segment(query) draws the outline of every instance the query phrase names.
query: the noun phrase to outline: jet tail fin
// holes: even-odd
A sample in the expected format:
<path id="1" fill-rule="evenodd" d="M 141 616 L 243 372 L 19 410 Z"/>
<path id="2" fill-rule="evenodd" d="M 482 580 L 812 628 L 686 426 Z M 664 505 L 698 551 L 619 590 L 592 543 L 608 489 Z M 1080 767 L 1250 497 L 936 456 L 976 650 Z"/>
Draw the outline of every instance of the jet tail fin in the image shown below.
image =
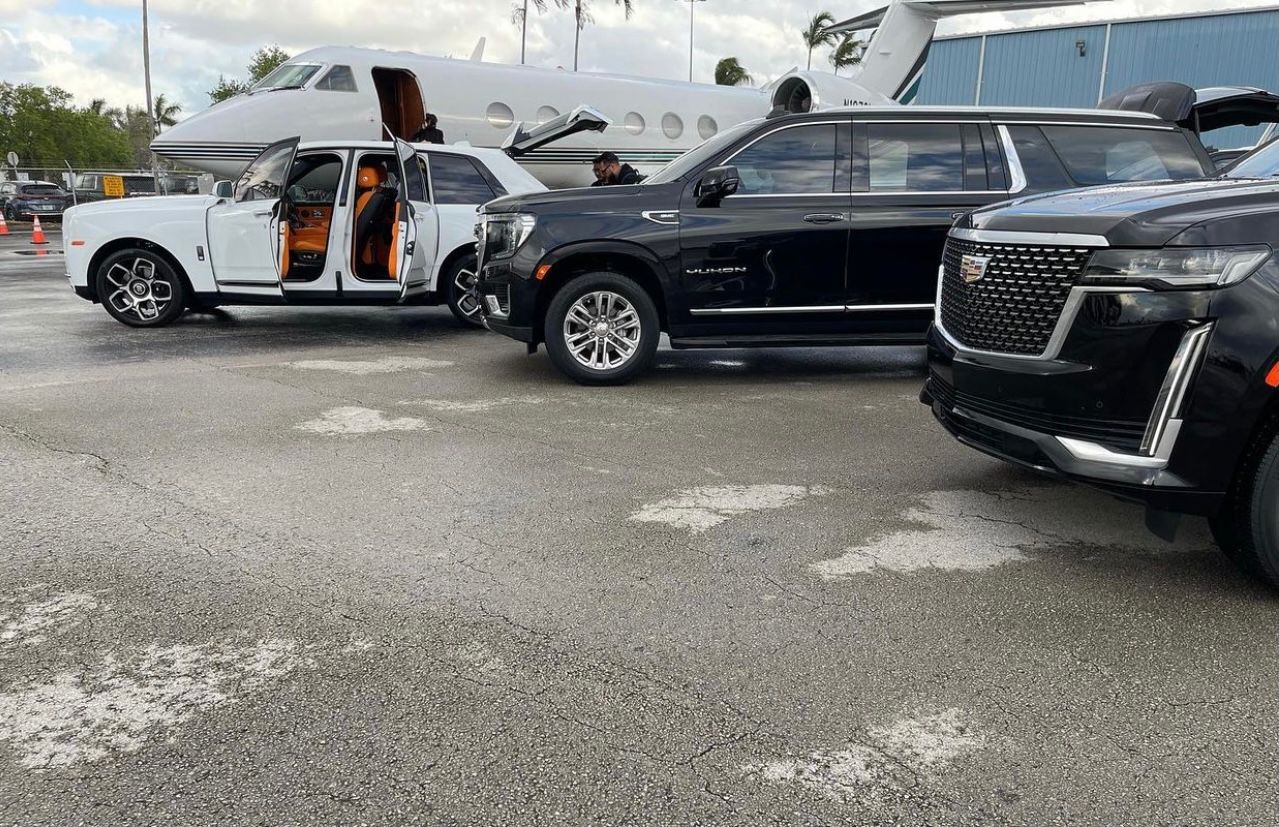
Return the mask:
<path id="1" fill-rule="evenodd" d="M 901 100 L 911 92 L 923 71 L 938 21 L 943 18 L 971 14 L 1039 9 L 1072 5 L 1081 5 L 1091 0 L 894 0 L 889 4 L 836 24 L 826 30 L 837 34 L 876 28 L 876 33 L 863 58 L 860 71 L 855 78 L 860 85 L 893 99 Z"/>
<path id="2" fill-rule="evenodd" d="M 470 61 L 475 62 L 482 62 L 486 43 L 486 37 L 480 37 L 470 57 Z"/>

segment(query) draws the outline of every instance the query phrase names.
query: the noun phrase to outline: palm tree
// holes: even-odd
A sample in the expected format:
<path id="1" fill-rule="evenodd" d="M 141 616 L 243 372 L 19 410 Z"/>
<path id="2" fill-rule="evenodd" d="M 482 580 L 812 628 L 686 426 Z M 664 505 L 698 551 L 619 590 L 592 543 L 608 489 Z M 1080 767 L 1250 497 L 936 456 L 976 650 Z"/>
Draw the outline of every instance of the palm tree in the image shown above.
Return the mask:
<path id="1" fill-rule="evenodd" d="M 866 42 L 855 38 L 850 34 L 842 37 L 832 54 L 830 59 L 838 76 L 840 69 L 858 65 L 862 62 Z"/>
<path id="2" fill-rule="evenodd" d="M 157 134 L 162 128 L 174 126 L 177 122 L 176 117 L 182 110 L 182 105 L 168 102 L 163 92 L 154 98 L 154 121 Z"/>
<path id="3" fill-rule="evenodd" d="M 547 10 L 547 0 L 522 0 L 522 2 L 515 3 L 512 8 L 512 23 L 521 29 L 521 66 L 526 62 L 526 52 L 527 26 L 530 2 L 540 14 Z M 557 4 L 562 4 L 557 0 Z"/>
<path id="4" fill-rule="evenodd" d="M 741 65 L 736 57 L 727 57 L 720 60 L 715 67 L 714 77 L 716 85 L 735 86 L 752 83 L 753 79 L 752 75 Z"/>
<path id="5" fill-rule="evenodd" d="M 807 68 L 811 70 L 812 51 L 816 47 L 833 44 L 836 39 L 836 35 L 826 30 L 836 22 L 834 17 L 829 11 L 820 11 L 813 17 L 807 29 L 800 33 L 808 49 L 808 57 Z"/>
<path id="6" fill-rule="evenodd" d="M 105 99 L 94 98 L 86 108 L 86 111 L 96 116 L 106 118 L 110 123 L 120 129 L 124 121 L 124 112 L 117 107 L 108 106 Z"/>
<path id="7" fill-rule="evenodd" d="M 578 59 L 580 43 L 580 33 L 586 24 L 593 21 L 589 8 L 590 0 L 554 0 L 560 7 L 566 8 L 571 5 L 574 9 L 576 24 L 575 28 L 574 59 L 573 67 L 574 71 L 578 71 Z M 626 18 L 629 19 L 633 11 L 633 0 L 615 0 L 616 4 L 624 8 Z"/>

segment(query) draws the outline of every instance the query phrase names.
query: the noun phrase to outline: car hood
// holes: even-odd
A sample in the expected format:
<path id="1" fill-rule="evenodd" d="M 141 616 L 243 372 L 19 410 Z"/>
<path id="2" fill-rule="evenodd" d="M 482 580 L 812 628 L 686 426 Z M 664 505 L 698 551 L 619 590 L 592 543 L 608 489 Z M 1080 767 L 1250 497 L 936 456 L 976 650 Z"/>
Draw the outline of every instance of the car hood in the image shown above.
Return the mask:
<path id="1" fill-rule="evenodd" d="M 202 213 L 219 200 L 216 196 L 182 195 L 155 196 L 105 200 L 82 204 L 70 208 L 67 212 L 77 217 L 95 215 L 111 212 L 162 212 L 171 213 L 182 210 Z"/>
<path id="2" fill-rule="evenodd" d="M 1220 178 L 1180 182 L 1158 182 L 1095 187 L 1029 197 L 973 213 L 965 222 L 967 226 L 982 230 L 1089 234 L 1105 236 L 1115 246 L 1162 246 L 1195 224 L 1254 210 L 1279 208 L 1279 180 Z"/>
<path id="3" fill-rule="evenodd" d="M 485 213 L 520 212 L 544 213 L 565 212 L 580 213 L 598 211 L 635 209 L 636 203 L 642 201 L 647 209 L 676 209 L 681 185 L 633 185 L 566 189 L 507 196 L 490 202 L 483 207 Z M 650 201 L 659 205 L 650 207 Z"/>

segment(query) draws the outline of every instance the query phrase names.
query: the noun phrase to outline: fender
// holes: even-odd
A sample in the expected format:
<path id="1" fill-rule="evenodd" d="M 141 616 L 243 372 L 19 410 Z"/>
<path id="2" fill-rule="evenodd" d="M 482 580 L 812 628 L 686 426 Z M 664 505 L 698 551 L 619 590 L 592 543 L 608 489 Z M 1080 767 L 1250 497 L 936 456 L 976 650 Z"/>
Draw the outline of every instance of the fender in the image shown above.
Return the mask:
<path id="1" fill-rule="evenodd" d="M 600 255 L 619 255 L 641 260 L 649 267 L 665 294 L 672 289 L 673 281 L 669 268 L 650 248 L 632 241 L 613 239 L 600 239 L 567 243 L 544 254 L 539 262 L 539 266 L 550 265 L 553 273 L 556 264 L 574 256 L 591 254 Z"/>

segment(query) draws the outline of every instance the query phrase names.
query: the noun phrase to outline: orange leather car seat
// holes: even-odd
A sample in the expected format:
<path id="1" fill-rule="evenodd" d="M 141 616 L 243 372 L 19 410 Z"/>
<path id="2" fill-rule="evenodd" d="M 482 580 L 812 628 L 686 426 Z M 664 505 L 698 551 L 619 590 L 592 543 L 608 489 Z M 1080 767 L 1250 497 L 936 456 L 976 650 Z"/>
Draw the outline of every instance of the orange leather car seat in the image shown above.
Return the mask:
<path id="1" fill-rule="evenodd" d="M 304 206 L 295 210 L 300 223 L 293 229 L 291 247 L 294 252 L 323 253 L 327 250 L 331 218 L 331 209 L 326 207 Z"/>
<path id="2" fill-rule="evenodd" d="M 357 173 L 357 189 L 359 193 L 356 202 L 354 218 L 357 231 L 365 223 L 362 219 L 367 209 L 380 210 L 385 205 L 388 197 L 393 198 L 393 195 L 382 188 L 387 179 L 387 175 L 383 167 L 371 165 L 360 167 Z M 390 257 L 385 240 L 372 233 L 372 237 L 356 238 L 356 265 L 374 266 L 381 262 L 387 262 Z M 388 266 L 388 274 L 391 278 L 395 277 Z M 377 216 L 373 215 L 368 218 L 376 220 Z"/>

